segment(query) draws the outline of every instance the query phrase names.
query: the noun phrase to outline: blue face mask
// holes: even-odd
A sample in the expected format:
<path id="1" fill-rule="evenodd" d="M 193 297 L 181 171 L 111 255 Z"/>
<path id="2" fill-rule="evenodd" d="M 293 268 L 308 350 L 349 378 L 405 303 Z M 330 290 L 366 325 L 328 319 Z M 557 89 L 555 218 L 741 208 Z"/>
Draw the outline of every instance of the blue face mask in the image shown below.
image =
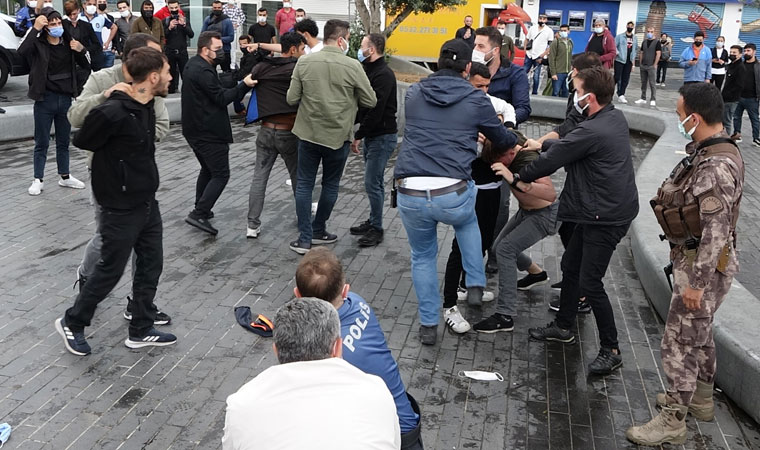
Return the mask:
<path id="1" fill-rule="evenodd" d="M 56 27 L 50 27 L 48 28 L 48 32 L 52 37 L 59 38 L 63 35 L 63 28 L 62 26 L 58 26 Z"/>
<path id="2" fill-rule="evenodd" d="M 647 33 L 647 35 L 646 36 L 648 40 L 650 40 L 654 38 L 654 37 L 653 33 Z"/>
<path id="3" fill-rule="evenodd" d="M 2 423 L 4 424 L 0 424 L 0 448 L 9 440 L 11 432 L 11 426 L 6 423 Z"/>
<path id="4" fill-rule="evenodd" d="M 568 32 L 564 31 L 560 31 L 560 37 L 565 38 L 567 38 L 569 34 Z"/>
<path id="5" fill-rule="evenodd" d="M 684 123 L 689 120 L 692 116 L 691 113 L 690 115 L 686 117 L 683 121 L 680 121 L 678 126 L 679 130 L 683 137 L 690 141 L 693 140 L 692 136 L 697 127 L 696 124 L 691 130 L 687 131 L 685 130 Z"/>
<path id="6" fill-rule="evenodd" d="M 364 55 L 364 53 L 362 49 L 361 48 L 357 50 L 357 59 L 361 62 L 363 63 L 368 57 L 367 55 Z"/>

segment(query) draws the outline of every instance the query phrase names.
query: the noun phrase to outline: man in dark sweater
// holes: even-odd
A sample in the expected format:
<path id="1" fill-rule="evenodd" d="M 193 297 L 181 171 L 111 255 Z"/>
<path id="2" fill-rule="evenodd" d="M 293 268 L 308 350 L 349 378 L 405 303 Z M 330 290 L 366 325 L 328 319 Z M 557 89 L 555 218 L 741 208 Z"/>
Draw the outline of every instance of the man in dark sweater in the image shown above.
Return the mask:
<path id="1" fill-rule="evenodd" d="M 167 5 L 171 15 L 163 20 L 164 32 L 166 39 L 165 52 L 169 61 L 172 79 L 169 89 L 169 94 L 177 92 L 180 75 L 181 75 L 188 60 L 188 55 L 187 51 L 188 43 L 188 39 L 194 38 L 194 33 L 189 22 L 186 20 L 185 16 L 180 14 L 179 7 L 179 0 L 169 0 Z"/>
<path id="2" fill-rule="evenodd" d="M 738 102 L 741 97 L 741 93 L 744 87 L 744 83 L 745 73 L 741 58 L 743 50 L 740 45 L 732 45 L 729 51 L 728 62 L 725 67 L 726 69 L 725 81 L 722 93 L 724 104 L 724 109 L 723 124 L 727 134 L 731 135 L 733 131 L 733 120 Z"/>
<path id="3" fill-rule="evenodd" d="M 74 137 L 74 145 L 94 151 L 92 169 L 92 186 L 95 197 L 101 206 L 100 229 L 103 239 L 101 258 L 94 271 L 82 288 L 73 306 L 67 310 L 64 317 L 55 320 L 55 328 L 62 338 L 66 349 L 73 354 L 83 356 L 92 352 L 84 336 L 84 328 L 89 326 L 97 306 L 115 287 L 122 275 L 133 249 L 137 255 L 133 286 L 132 317 L 125 345 L 130 348 L 171 345 L 177 341 L 174 335 L 157 331 L 154 327 L 155 309 L 151 307 L 163 265 L 162 240 L 162 221 L 155 195 L 159 185 L 159 176 L 155 158 L 155 115 L 153 103 L 154 95 L 166 96 L 171 77 L 167 60 L 159 51 L 146 47 L 133 50 L 125 63 L 132 80 L 131 88 L 114 91 L 105 102 L 91 110 L 85 119 L 84 125 Z"/>
<path id="4" fill-rule="evenodd" d="M 379 244 L 383 239 L 382 213 L 384 200 L 384 174 L 387 163 L 397 145 L 397 131 L 396 112 L 397 108 L 396 89 L 396 77 L 385 61 L 385 38 L 382 34 L 372 33 L 362 39 L 357 58 L 362 64 L 377 98 L 377 104 L 373 109 L 360 108 L 355 121 L 361 125 L 355 134 L 351 149 L 353 153 L 360 154 L 359 145 L 363 138 L 365 169 L 364 185 L 370 204 L 370 215 L 368 220 L 350 229 L 351 234 L 362 236 L 357 240 L 360 247 L 370 247 Z"/>
<path id="5" fill-rule="evenodd" d="M 291 132 L 299 105 L 289 105 L 286 100 L 286 95 L 297 59 L 304 54 L 305 41 L 302 36 L 295 32 L 287 32 L 281 38 L 282 56 L 277 58 L 268 57 L 254 67 L 251 76 L 258 81 L 256 91 L 258 114 L 261 125 L 256 141 L 256 159 L 253 178 L 249 194 L 248 226 L 246 234 L 247 238 L 257 238 L 261 231 L 261 222 L 260 217 L 263 209 L 266 189 L 270 173 L 278 155 L 282 158 L 288 171 L 294 195 L 297 182 L 298 138 Z"/>
<path id="6" fill-rule="evenodd" d="M 741 142 L 742 115 L 746 109 L 752 128 L 753 145 L 760 147 L 760 120 L 759 116 L 760 94 L 760 64 L 756 57 L 756 47 L 754 43 L 749 43 L 744 46 L 744 60 L 743 67 L 745 72 L 743 85 L 734 116 L 734 134 L 730 137 L 737 142 Z"/>
<path id="7" fill-rule="evenodd" d="M 212 208 L 220 196 L 229 179 L 229 144 L 233 141 L 227 106 L 235 100 L 243 97 L 256 83 L 249 75 L 244 78 L 243 82 L 232 88 L 224 88 L 215 69 L 215 60 L 224 54 L 221 36 L 217 31 L 201 32 L 199 37 L 197 55 L 190 59 L 185 68 L 181 94 L 183 135 L 195 154 L 201 166 L 196 186 L 195 207 L 185 220 L 189 224 L 215 236 L 219 231 L 210 224 L 209 219 L 213 217 Z"/>
<path id="8" fill-rule="evenodd" d="M 592 374 L 608 374 L 622 365 L 613 311 L 602 281 L 616 246 L 626 233 L 632 221 L 638 213 L 638 197 L 631 155 L 628 124 L 623 114 L 611 104 L 614 87 L 613 78 L 609 71 L 598 66 L 580 71 L 573 79 L 577 94 L 574 106 L 587 114 L 587 118 L 561 140 L 543 144 L 549 149 L 536 160 L 515 174 L 511 186 L 526 192 L 524 182 L 530 182 L 550 174 L 563 167 L 567 170 L 567 178 L 561 195 L 557 219 L 561 221 L 567 220 L 576 224 L 561 263 L 563 277 L 559 311 L 555 320 L 544 327 L 530 328 L 529 333 L 531 337 L 538 340 L 574 343 L 572 328 L 578 311 L 578 300 L 585 296 L 595 316 L 602 348 L 596 359 L 588 366 Z"/>

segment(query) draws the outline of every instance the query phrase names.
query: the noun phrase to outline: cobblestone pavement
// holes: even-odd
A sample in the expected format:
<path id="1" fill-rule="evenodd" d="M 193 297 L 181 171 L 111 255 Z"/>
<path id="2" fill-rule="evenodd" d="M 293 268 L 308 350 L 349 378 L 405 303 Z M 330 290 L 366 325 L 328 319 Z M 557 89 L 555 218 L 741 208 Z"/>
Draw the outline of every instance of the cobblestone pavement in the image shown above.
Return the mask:
<path id="1" fill-rule="evenodd" d="M 254 160 L 253 142 L 257 128 L 235 125 L 231 155 L 232 179 L 215 210 L 219 236 L 212 238 L 182 222 L 191 207 L 198 164 L 176 128 L 157 150 L 162 183 L 158 196 L 164 217 L 164 268 L 156 303 L 174 318 L 168 329 L 179 337 L 177 346 L 137 351 L 124 346 L 128 326 L 122 316 L 130 281 L 126 277 L 100 306 L 86 333 L 94 353 L 80 358 L 66 352 L 52 324 L 74 300 L 73 283 L 84 245 L 93 233 L 93 213 L 88 201 L 89 192 L 61 188 L 55 183 L 53 154 L 48 162 L 47 188 L 39 198 L 26 194 L 32 173 L 31 141 L 0 144 L 3 214 L 0 220 L 0 420 L 15 427 L 6 449 L 211 449 L 220 448 L 226 397 L 275 361 L 269 340 L 247 332 L 234 321 L 233 306 L 244 305 L 270 316 L 292 296 L 293 276 L 299 257 L 286 246 L 297 234 L 292 197 L 283 163 L 278 162 L 270 180 L 261 236 L 255 240 L 245 238 L 247 196 Z M 440 327 L 439 345 L 423 348 L 417 337 L 416 301 L 410 276 L 408 245 L 396 209 L 386 209 L 386 240 L 377 248 L 359 249 L 347 228 L 367 217 L 369 207 L 363 191 L 362 158 L 351 155 L 329 229 L 341 238 L 332 247 L 344 264 L 351 287 L 369 300 L 380 320 L 409 390 L 420 402 L 423 412 L 423 437 L 427 449 L 597 449 L 634 448 L 622 434 L 630 424 L 646 422 L 654 412 L 654 396 L 664 388 L 659 352 L 663 324 L 647 301 L 632 264 L 628 238 L 618 247 L 605 280 L 615 311 L 625 363 L 621 370 L 606 378 L 586 377 L 586 365 L 595 355 L 598 346 L 593 316 L 578 318 L 579 345 L 565 346 L 528 341 L 527 328 L 552 320 L 545 304 L 559 295 L 545 286 L 520 294 L 519 314 L 514 333 L 454 335 Z M 687 449 L 760 449 L 760 429 L 718 392 L 716 421 L 707 424 L 690 419 Z M 555 236 L 535 246 L 530 253 L 557 280 L 561 245 Z M 457 377 L 458 371 L 471 369 L 494 370 L 504 375 L 504 382 L 475 382 Z M 451 228 L 440 226 L 439 270 L 442 275 L 453 235 Z M 85 178 L 83 152 L 73 151 L 72 174 Z M 637 163 L 651 142 L 648 138 L 635 137 Z M 532 123 L 525 128 L 534 137 L 548 128 L 546 123 Z M 486 305 L 482 314 L 490 314 L 494 305 Z"/>

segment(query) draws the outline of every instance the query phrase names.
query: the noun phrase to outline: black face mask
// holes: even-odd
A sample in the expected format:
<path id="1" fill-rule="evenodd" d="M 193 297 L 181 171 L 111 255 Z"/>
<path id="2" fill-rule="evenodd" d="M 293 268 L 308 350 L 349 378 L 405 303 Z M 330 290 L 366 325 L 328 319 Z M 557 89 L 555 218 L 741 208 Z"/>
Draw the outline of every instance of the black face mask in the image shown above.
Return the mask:
<path id="1" fill-rule="evenodd" d="M 173 19 L 177 19 L 179 16 L 179 12 L 170 12 Z"/>
<path id="2" fill-rule="evenodd" d="M 659 41 L 663 44 L 667 43 L 667 39 L 662 39 Z"/>
<path id="3" fill-rule="evenodd" d="M 732 61 L 732 62 L 737 60 L 738 59 L 737 56 L 733 55 L 729 55 L 729 60 Z"/>
<path id="4" fill-rule="evenodd" d="M 628 33 L 632 33 L 634 29 L 635 28 L 629 27 L 628 26 L 627 31 Z"/>
<path id="5" fill-rule="evenodd" d="M 703 43 L 702 41 L 695 41 L 694 44 L 697 47 L 701 47 Z"/>
<path id="6" fill-rule="evenodd" d="M 212 10 L 211 13 L 212 16 L 219 17 L 222 13 L 222 11 L 220 10 Z"/>
<path id="7" fill-rule="evenodd" d="M 153 16 L 153 11 L 151 10 L 143 10 L 142 12 L 141 10 L 141 15 L 144 19 L 148 21 L 152 20 Z"/>
<path id="8" fill-rule="evenodd" d="M 107 7 L 107 4 L 99 4 L 98 6 L 98 10 L 102 12 L 102 11 L 106 11 Z"/>

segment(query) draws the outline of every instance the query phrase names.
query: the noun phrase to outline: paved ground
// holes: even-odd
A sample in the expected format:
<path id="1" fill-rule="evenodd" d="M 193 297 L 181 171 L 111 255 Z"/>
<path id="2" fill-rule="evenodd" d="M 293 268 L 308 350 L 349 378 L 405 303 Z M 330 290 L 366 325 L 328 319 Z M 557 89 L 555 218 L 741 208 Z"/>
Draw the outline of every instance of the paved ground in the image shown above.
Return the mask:
<path id="1" fill-rule="evenodd" d="M 176 129 L 157 151 L 162 181 L 159 197 L 164 219 L 164 269 L 156 302 L 175 319 L 167 329 L 180 337 L 176 347 L 138 351 L 123 346 L 128 326 L 121 315 L 130 286 L 125 278 L 99 309 L 87 334 L 94 353 L 81 359 L 66 352 L 52 324 L 74 300 L 74 273 L 94 226 L 87 191 L 62 189 L 55 184 L 53 155 L 49 161 L 46 191 L 34 199 L 26 194 L 31 172 L 31 142 L 0 144 L 0 177 L 5 180 L 0 229 L 0 420 L 15 427 L 9 449 L 219 449 L 226 397 L 265 368 L 275 363 L 269 340 L 247 332 L 234 321 L 233 306 L 249 304 L 255 312 L 271 315 L 292 296 L 293 274 L 299 257 L 286 246 L 296 235 L 293 203 L 282 162 L 277 164 L 271 178 L 261 238 L 252 241 L 244 238 L 247 195 L 255 155 L 252 147 L 257 128 L 236 126 L 232 153 L 232 179 L 215 210 L 219 235 L 213 239 L 182 222 L 191 206 L 197 163 Z M 386 209 L 386 241 L 377 248 L 359 250 L 347 228 L 368 216 L 360 158 L 351 155 L 330 229 L 341 237 L 332 247 L 344 263 L 351 286 L 369 300 L 377 313 L 409 390 L 423 406 L 423 438 L 428 449 L 482 448 L 487 449 L 596 449 L 633 448 L 622 435 L 629 424 L 646 422 L 654 411 L 654 395 L 664 388 L 658 348 L 664 326 L 647 301 L 632 264 L 628 238 L 619 246 L 605 280 L 614 305 L 625 363 L 621 371 L 607 378 L 587 377 L 585 367 L 598 350 L 593 316 L 578 318 L 579 345 L 565 347 L 528 341 L 527 328 L 552 320 L 545 304 L 559 294 L 544 286 L 522 294 L 515 333 L 457 336 L 440 329 L 440 344 L 423 348 L 417 337 L 416 302 L 410 277 L 408 244 L 396 210 Z M 700 424 L 689 418 L 688 449 L 760 449 L 760 428 L 717 392 L 717 421 Z M 555 236 L 534 247 L 530 253 L 557 279 L 561 245 Z M 494 370 L 504 375 L 505 382 L 473 382 L 457 377 L 459 370 Z M 452 237 L 451 229 L 442 226 L 439 271 L 443 271 Z M 647 138 L 633 137 L 637 164 L 651 143 Z M 84 156 L 75 150 L 71 173 L 85 177 Z M 533 137 L 547 130 L 547 124 L 531 123 L 526 129 Z M 487 305 L 482 313 L 490 315 L 493 305 Z"/>

